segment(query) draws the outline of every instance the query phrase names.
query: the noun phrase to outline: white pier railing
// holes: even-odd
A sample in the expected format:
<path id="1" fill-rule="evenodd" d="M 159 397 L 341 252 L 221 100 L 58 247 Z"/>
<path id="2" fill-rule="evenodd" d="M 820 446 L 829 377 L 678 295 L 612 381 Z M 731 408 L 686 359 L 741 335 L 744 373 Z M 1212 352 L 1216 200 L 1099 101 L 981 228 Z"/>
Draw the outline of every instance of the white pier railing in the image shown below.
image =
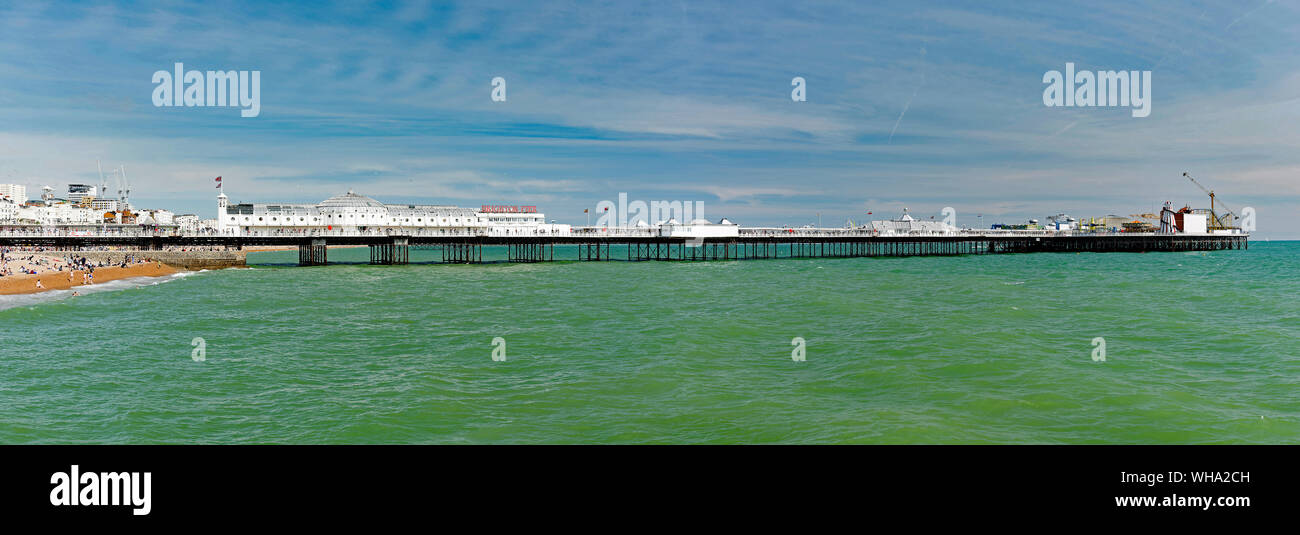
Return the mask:
<path id="1" fill-rule="evenodd" d="M 95 238 L 186 237 L 328 238 L 333 237 L 540 237 L 587 238 L 691 238 L 689 227 L 570 227 L 566 225 L 543 225 L 538 227 L 510 226 L 440 228 L 398 227 L 371 227 L 363 229 L 279 228 L 230 229 L 220 233 L 215 230 L 182 230 L 175 226 L 142 227 L 131 225 L 92 226 L 88 225 L 0 225 L 0 237 L 18 238 L 75 237 Z M 978 229 L 883 231 L 865 227 L 845 228 L 731 227 L 734 236 L 740 238 L 798 238 L 821 239 L 934 237 L 975 238 L 1101 236 L 1172 236 L 1180 233 L 1036 229 Z M 712 238 L 728 238 L 727 234 L 712 228 L 703 230 L 701 236 Z M 1248 233 L 1236 231 L 1211 233 L 1206 235 L 1244 235 Z"/>

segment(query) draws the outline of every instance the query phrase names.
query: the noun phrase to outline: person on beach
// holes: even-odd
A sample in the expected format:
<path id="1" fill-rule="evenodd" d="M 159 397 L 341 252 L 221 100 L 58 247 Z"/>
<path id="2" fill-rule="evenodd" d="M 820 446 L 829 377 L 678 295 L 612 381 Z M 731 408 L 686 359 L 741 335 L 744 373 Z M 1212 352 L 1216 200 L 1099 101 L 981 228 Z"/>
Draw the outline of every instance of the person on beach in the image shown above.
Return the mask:
<path id="1" fill-rule="evenodd" d="M 35 284 L 37 289 L 43 289 L 45 288 L 40 279 L 37 279 Z"/>

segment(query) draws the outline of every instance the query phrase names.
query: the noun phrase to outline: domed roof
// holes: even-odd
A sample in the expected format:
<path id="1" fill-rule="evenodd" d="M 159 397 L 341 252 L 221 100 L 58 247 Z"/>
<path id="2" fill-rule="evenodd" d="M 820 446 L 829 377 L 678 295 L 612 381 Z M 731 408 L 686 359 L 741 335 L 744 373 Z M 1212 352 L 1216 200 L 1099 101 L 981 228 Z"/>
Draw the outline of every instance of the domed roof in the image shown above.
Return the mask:
<path id="1" fill-rule="evenodd" d="M 384 207 L 383 203 L 371 198 L 361 195 L 356 194 L 350 189 L 346 194 L 334 196 L 321 202 L 318 206 L 322 208 L 338 208 L 361 207 Z"/>

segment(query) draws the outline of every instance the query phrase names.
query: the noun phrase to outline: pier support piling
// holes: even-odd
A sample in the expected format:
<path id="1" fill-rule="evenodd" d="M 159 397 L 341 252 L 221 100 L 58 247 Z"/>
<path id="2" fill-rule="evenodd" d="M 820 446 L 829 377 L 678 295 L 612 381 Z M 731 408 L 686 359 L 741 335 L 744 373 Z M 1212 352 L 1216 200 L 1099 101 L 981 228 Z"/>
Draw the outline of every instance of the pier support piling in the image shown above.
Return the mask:
<path id="1" fill-rule="evenodd" d="M 460 263 L 465 264 L 482 263 L 482 244 L 477 242 L 462 241 L 456 242 L 445 243 L 442 248 L 442 263 Z"/>
<path id="2" fill-rule="evenodd" d="M 394 238 L 391 243 L 382 243 L 369 245 L 370 258 L 370 264 L 375 265 L 404 265 L 409 263 L 409 246 L 407 238 Z"/>
<path id="3" fill-rule="evenodd" d="M 579 261 L 609 261 L 610 257 L 609 242 L 583 242 L 578 244 Z"/>
<path id="4" fill-rule="evenodd" d="M 322 265 L 327 264 L 327 247 L 325 239 L 313 239 L 308 242 L 299 245 L 299 265 L 307 266 Z"/>
<path id="5" fill-rule="evenodd" d="M 522 243 L 511 243 L 507 244 L 508 252 L 508 261 L 514 263 L 530 263 L 554 261 L 554 244 L 543 242 L 524 242 Z"/>

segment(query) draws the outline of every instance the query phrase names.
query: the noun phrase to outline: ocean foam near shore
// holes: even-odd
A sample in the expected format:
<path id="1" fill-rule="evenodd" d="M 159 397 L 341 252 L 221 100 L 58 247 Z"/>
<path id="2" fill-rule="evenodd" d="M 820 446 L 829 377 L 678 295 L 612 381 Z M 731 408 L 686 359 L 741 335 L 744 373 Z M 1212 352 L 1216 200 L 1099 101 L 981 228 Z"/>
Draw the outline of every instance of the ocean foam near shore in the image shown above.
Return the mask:
<path id="1" fill-rule="evenodd" d="M 23 294 L 0 295 L 0 310 L 28 306 L 32 306 L 61 301 L 73 298 L 73 293 L 77 292 L 82 297 L 97 293 L 116 291 L 151 286 L 183 278 L 199 272 L 180 271 L 175 273 L 159 276 L 142 276 L 119 279 L 91 285 L 77 286 L 71 289 L 53 289 L 37 293 Z"/>

